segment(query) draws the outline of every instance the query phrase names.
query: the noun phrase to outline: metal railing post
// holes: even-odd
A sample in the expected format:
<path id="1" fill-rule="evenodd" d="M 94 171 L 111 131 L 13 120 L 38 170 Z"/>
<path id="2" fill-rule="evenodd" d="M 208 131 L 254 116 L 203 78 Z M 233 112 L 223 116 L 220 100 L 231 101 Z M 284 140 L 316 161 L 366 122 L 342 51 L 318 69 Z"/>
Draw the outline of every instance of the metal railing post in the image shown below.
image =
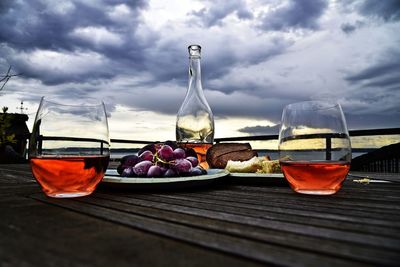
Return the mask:
<path id="1" fill-rule="evenodd" d="M 326 137 L 326 158 L 327 162 L 329 160 L 331 160 L 332 153 L 331 150 L 332 150 L 331 137 Z"/>

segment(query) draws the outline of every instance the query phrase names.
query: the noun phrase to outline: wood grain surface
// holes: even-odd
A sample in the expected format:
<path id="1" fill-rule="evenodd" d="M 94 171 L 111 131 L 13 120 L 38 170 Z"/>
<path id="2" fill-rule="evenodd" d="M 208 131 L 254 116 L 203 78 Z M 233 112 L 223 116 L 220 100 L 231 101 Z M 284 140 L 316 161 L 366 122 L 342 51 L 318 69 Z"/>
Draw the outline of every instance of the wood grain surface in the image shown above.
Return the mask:
<path id="1" fill-rule="evenodd" d="M 256 266 L 260 265 L 289 266 L 398 266 L 400 259 L 400 183 L 380 183 L 360 184 L 348 179 L 341 190 L 333 196 L 308 196 L 295 193 L 286 185 L 264 185 L 228 182 L 196 190 L 157 191 L 117 190 L 101 185 L 92 196 L 72 199 L 56 199 L 45 197 L 35 181 L 27 164 L 15 165 L 0 165 L 0 266 L 181 266 Z M 399 179 L 398 175 L 391 175 L 395 179 Z"/>

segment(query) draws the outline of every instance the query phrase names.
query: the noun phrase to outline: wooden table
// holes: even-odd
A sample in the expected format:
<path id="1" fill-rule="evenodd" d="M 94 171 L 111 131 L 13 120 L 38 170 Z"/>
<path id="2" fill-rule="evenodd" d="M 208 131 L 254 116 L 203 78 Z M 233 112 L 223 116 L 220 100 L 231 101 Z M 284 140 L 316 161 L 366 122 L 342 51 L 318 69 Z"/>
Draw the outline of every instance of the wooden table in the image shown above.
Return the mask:
<path id="1" fill-rule="evenodd" d="M 381 183 L 359 184 L 348 178 L 341 191 L 335 195 L 322 197 L 296 194 L 286 185 L 244 185 L 227 183 L 200 190 L 169 192 L 152 192 L 115 191 L 100 187 L 92 196 L 73 199 L 48 199 L 40 190 L 31 174 L 29 166 L 25 165 L 0 165 L 0 266 L 203 266 L 253 266 L 266 265 L 307 266 L 400 266 L 400 183 Z"/>

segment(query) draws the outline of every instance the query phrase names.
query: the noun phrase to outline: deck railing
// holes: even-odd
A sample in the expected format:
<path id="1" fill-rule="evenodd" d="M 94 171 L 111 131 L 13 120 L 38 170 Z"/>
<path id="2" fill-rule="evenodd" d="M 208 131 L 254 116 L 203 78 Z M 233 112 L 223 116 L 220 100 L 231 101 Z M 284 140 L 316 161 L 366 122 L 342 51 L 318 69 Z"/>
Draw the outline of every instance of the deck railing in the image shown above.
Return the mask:
<path id="1" fill-rule="evenodd" d="M 352 162 L 352 170 L 374 172 L 394 172 L 399 173 L 400 171 L 399 167 L 400 163 L 400 145 L 389 146 L 380 153 L 378 150 L 371 156 L 369 158 L 367 154 Z M 350 130 L 349 133 L 350 137 L 382 136 L 395 135 L 400 135 L 400 128 L 388 128 L 384 129 L 376 129 L 354 130 Z M 214 139 L 215 143 L 228 142 L 258 141 L 277 140 L 279 136 L 276 134 L 274 135 L 262 135 L 250 136 L 234 137 L 216 138 Z M 136 140 L 111 139 L 111 143 L 136 144 L 147 144 L 152 141 Z M 329 135 L 324 135 L 323 138 L 326 138 L 327 158 L 328 159 L 331 152 L 330 140 L 333 137 Z M 376 148 L 352 148 L 353 152 L 370 152 Z M 277 150 L 267 150 L 271 152 L 277 152 Z M 400 136 L 398 141 L 400 143 Z M 153 142 L 159 142 L 158 140 Z"/>
<path id="2" fill-rule="evenodd" d="M 385 152 L 374 151 L 374 153 L 368 153 L 372 156 L 364 155 L 358 160 L 353 161 L 352 167 L 357 170 L 362 171 L 385 172 L 400 172 L 399 168 L 400 154 L 400 136 L 399 139 L 399 143 L 379 149 Z M 400 128 L 388 128 L 384 129 L 377 129 L 355 130 L 348 131 L 351 137 L 376 136 L 400 135 Z M 226 142 L 258 141 L 278 140 L 278 135 L 258 135 L 256 136 L 228 137 L 224 138 L 215 138 L 215 143 Z M 160 141 L 137 140 L 115 139 L 111 139 L 111 144 L 146 144 Z M 326 156 L 329 160 L 331 151 L 331 140 L 334 136 L 330 134 L 325 134 L 322 136 L 317 136 L 326 139 L 326 150 L 327 148 Z M 365 152 L 374 148 L 367 149 L 363 148 L 362 149 L 353 149 L 353 152 L 361 151 L 359 152 Z M 77 141 L 85 141 L 84 139 L 74 138 Z M 276 152 L 278 150 L 267 150 Z"/>
<path id="3" fill-rule="evenodd" d="M 387 128 L 385 129 L 377 129 L 355 130 L 350 130 L 349 133 L 350 137 L 376 136 L 400 135 L 400 128 Z M 249 136 L 235 137 L 215 138 L 214 141 L 215 143 L 228 142 L 254 141 L 261 141 L 278 140 L 279 135 L 275 134 L 276 135 L 257 135 Z M 111 144 L 144 144 L 162 142 L 162 141 L 137 140 L 116 139 L 111 139 Z M 370 151 L 375 148 L 363 148 L 357 149 L 357 148 L 352 151 L 366 152 Z M 325 138 L 329 139 L 332 136 L 326 135 Z M 278 151 L 276 150 L 267 150 L 270 151 Z M 400 136 L 399 141 L 400 143 Z"/>

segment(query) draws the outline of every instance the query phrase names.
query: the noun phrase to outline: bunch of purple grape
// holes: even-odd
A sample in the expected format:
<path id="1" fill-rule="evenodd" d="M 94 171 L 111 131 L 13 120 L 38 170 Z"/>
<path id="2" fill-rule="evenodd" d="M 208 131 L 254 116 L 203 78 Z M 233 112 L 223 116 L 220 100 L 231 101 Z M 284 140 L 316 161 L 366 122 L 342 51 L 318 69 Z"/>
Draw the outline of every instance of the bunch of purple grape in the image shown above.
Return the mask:
<path id="1" fill-rule="evenodd" d="M 165 177 L 188 176 L 195 176 L 208 173 L 199 164 L 196 152 L 192 149 L 185 149 L 178 147 L 176 143 L 168 140 L 165 144 L 149 144 L 139 150 L 138 155 L 129 155 L 122 158 L 120 164 L 117 168 L 119 174 L 124 177 Z"/>

